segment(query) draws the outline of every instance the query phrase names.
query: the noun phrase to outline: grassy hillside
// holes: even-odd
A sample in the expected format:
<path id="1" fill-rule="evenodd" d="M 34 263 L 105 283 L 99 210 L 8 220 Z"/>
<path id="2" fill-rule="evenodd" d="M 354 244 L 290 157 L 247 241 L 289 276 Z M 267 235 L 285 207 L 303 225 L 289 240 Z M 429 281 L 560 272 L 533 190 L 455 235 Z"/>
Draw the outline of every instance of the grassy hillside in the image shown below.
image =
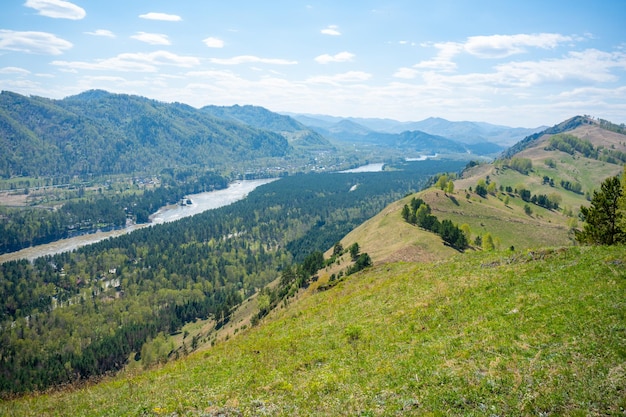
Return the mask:
<path id="1" fill-rule="evenodd" d="M 296 302 L 274 312 L 257 327 L 250 328 L 206 351 L 142 374 L 128 373 L 82 389 L 32 397 L 0 404 L 1 415 L 188 415 L 193 416 L 296 415 L 621 415 L 626 407 L 626 350 L 623 343 L 626 337 L 626 247 L 585 247 L 510 253 L 473 253 L 434 263 L 388 263 L 360 273 L 321 293 L 312 288 Z"/>
<path id="2" fill-rule="evenodd" d="M 441 220 L 448 219 L 458 225 L 467 224 L 471 230 L 470 241 L 474 241 L 476 237 L 489 233 L 499 241 L 499 247 L 505 249 L 513 246 L 517 249 L 539 248 L 545 246 L 559 246 L 571 244 L 571 234 L 566 222 L 570 219 L 559 212 L 535 207 L 536 214 L 526 215 L 523 208 L 524 202 L 519 198 L 510 198 L 509 204 L 505 205 L 501 198 L 490 195 L 484 198 L 464 190 L 448 193 L 434 188 L 430 188 L 414 195 L 408 196 L 389 206 L 380 213 L 348 234 L 342 241 L 343 247 L 348 247 L 355 242 L 359 243 L 363 252 L 368 253 L 376 263 L 394 261 L 428 261 L 444 259 L 459 252 L 445 245 L 439 236 L 411 225 L 404 221 L 401 216 L 402 207 L 416 195 L 432 207 L 433 214 Z"/>
<path id="3" fill-rule="evenodd" d="M 605 178 L 621 174 L 623 165 L 596 158 L 586 157 L 579 152 L 568 153 L 557 149 L 550 149 L 550 140 L 556 134 L 566 133 L 583 141 L 588 141 L 596 149 L 604 149 L 616 152 L 626 152 L 626 135 L 603 128 L 600 122 L 578 117 L 546 130 L 551 133 L 537 134 L 520 143 L 519 152 L 508 157 L 530 160 L 531 169 L 525 174 L 509 167 L 510 159 L 496 161 L 491 164 L 482 164 L 466 170 L 460 178 L 454 181 L 454 192 L 447 192 L 434 188 L 409 196 L 389 206 L 382 212 L 347 235 L 342 241 L 343 246 L 347 247 L 356 242 L 371 256 L 375 263 L 401 260 L 408 261 L 430 261 L 445 258 L 457 252 L 435 235 L 404 222 L 400 214 L 403 206 L 414 197 L 419 197 L 431 206 L 433 212 L 440 220 L 447 219 L 460 226 L 466 224 L 470 230 L 470 243 L 489 233 L 494 239 L 497 247 L 523 249 L 572 245 L 574 236 L 571 228 L 579 227 L 578 214 L 580 206 L 589 204 L 587 199 Z M 519 192 L 524 187 L 530 194 L 551 196 L 559 200 L 559 209 L 548 209 L 522 199 Z M 483 196 L 476 194 L 476 186 L 481 181 L 494 186 L 492 191 Z M 577 193 L 565 188 L 562 182 L 581 185 Z M 472 250 L 481 248 L 474 243 Z"/>

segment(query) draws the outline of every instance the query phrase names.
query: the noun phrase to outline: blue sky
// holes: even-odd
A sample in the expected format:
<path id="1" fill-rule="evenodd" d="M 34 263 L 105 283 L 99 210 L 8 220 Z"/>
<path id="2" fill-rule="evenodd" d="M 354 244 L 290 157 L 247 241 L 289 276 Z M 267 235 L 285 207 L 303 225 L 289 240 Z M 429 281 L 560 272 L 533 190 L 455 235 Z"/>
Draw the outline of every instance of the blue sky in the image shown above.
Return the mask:
<path id="1" fill-rule="evenodd" d="M 625 124 L 626 118 L 626 0 L 577 1 L 508 1 L 414 0 L 366 1 L 148 0 L 3 0 L 0 10 L 0 89 L 58 99 L 96 88 L 118 93 L 136 94 L 163 101 L 188 103 L 192 106 L 246 104 L 261 105 L 273 111 L 387 118 L 415 122 L 431 116 L 527 127 L 556 124 L 577 114 L 587 114 Z"/>

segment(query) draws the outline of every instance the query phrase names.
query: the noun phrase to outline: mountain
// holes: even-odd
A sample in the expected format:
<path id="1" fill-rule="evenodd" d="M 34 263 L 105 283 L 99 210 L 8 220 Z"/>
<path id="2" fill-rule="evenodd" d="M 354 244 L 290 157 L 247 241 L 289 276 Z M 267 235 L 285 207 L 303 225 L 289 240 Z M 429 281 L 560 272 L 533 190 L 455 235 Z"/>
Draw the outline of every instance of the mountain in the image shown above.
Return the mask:
<path id="1" fill-rule="evenodd" d="M 420 130 L 429 133 L 444 136 L 468 144 L 474 144 L 487 142 L 496 144 L 502 146 L 509 146 L 529 135 L 543 129 L 544 128 L 515 128 L 490 124 L 482 122 L 469 122 L 465 121 L 457 122 L 453 122 L 440 118 L 432 118 L 432 117 L 419 122 L 410 123 L 410 128 Z"/>
<path id="2" fill-rule="evenodd" d="M 389 135 L 399 135 L 396 142 L 401 144 L 404 140 L 401 135 L 407 136 L 405 132 L 420 132 L 424 135 L 446 139 L 447 145 L 440 149 L 432 148 L 432 152 L 441 154 L 451 152 L 471 153 L 480 156 L 495 156 L 506 148 L 505 143 L 520 139 L 536 130 L 520 128 L 516 129 L 491 125 L 485 123 L 463 122 L 450 122 L 444 119 L 436 118 L 431 118 L 421 122 L 400 122 L 390 119 L 342 118 L 327 116 L 305 115 L 292 115 L 293 118 L 315 130 L 324 136 L 343 144 L 376 143 L 375 137 L 389 142 Z M 449 146 L 453 142 L 457 143 L 453 146 Z"/>
<path id="3" fill-rule="evenodd" d="M 309 150 L 333 150 L 333 145 L 328 142 L 323 136 L 294 119 L 288 116 L 275 113 L 268 110 L 262 107 L 249 105 L 240 106 L 235 104 L 234 106 L 205 106 L 200 110 L 218 118 L 240 123 L 244 124 L 257 129 L 267 130 L 280 134 L 286 138 L 292 146 Z"/>
<path id="4" fill-rule="evenodd" d="M 59 100 L 24 96 L 3 90 L 0 98 L 0 177 L 36 175 L 46 176 L 126 173 L 152 171 L 156 172 L 165 167 L 193 166 L 200 167 L 222 167 L 238 161 L 252 161 L 260 158 L 283 157 L 294 150 L 282 135 L 232 121 L 217 118 L 205 112 L 180 103 L 167 104 L 141 97 L 100 91 L 91 91 Z"/>
<path id="5" fill-rule="evenodd" d="M 402 122 L 391 119 L 369 118 L 345 118 L 317 115 L 304 115 L 290 114 L 293 118 L 308 126 L 315 128 L 321 128 L 331 131 L 336 124 L 343 121 L 349 121 L 370 130 L 385 133 L 399 133 L 417 130 L 434 135 L 441 136 L 466 144 L 474 145 L 485 143 L 490 143 L 492 147 L 499 146 L 501 150 L 512 145 L 527 136 L 544 129 L 546 127 L 532 128 L 511 127 L 491 124 L 483 122 L 473 122 L 465 121 L 455 122 L 440 118 L 432 117 L 420 121 Z"/>
<path id="6" fill-rule="evenodd" d="M 568 133 L 578 137 L 583 140 L 588 140 L 595 146 L 621 151 L 625 152 L 623 141 L 626 134 L 626 127 L 623 125 L 617 125 L 602 119 L 594 119 L 588 116 L 575 116 L 560 123 L 528 136 L 510 148 L 505 152 L 504 157 L 510 157 L 527 149 L 543 145 L 553 135 L 557 135 L 563 133 Z"/>

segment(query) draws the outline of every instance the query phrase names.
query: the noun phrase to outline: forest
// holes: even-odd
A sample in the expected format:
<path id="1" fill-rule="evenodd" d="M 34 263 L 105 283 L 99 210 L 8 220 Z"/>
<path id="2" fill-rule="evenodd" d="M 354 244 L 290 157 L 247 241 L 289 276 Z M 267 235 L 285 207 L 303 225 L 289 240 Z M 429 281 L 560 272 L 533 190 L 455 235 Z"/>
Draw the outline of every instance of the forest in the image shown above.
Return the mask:
<path id="1" fill-rule="evenodd" d="M 0 153 L 4 156 L 0 161 L 0 178 L 35 176 L 79 176 L 157 172 L 163 167 L 218 167 L 222 169 L 244 161 L 251 167 L 256 164 L 263 165 L 266 158 L 283 158 L 294 151 L 284 137 L 276 133 L 216 118 L 205 112 L 179 103 L 168 104 L 136 96 L 109 93 L 102 91 L 90 91 L 60 100 L 24 96 L 4 90 L 0 95 Z"/>
<path id="2" fill-rule="evenodd" d="M 246 298 L 280 277 L 283 271 L 307 260 L 308 255 L 329 249 L 350 230 L 378 212 L 387 204 L 409 193 L 421 189 L 435 173 L 460 171 L 465 161 L 432 161 L 398 164 L 388 171 L 371 173 L 293 175 L 260 187 L 237 203 L 174 222 L 141 229 L 126 235 L 81 248 L 73 252 L 40 258 L 31 263 L 25 260 L 6 262 L 0 266 L 0 390 L 3 396 L 75 382 L 122 369 L 131 355 L 140 356 L 143 343 L 161 333 L 172 333 L 196 318 L 212 318 L 218 328 L 228 320 L 231 310 Z"/>

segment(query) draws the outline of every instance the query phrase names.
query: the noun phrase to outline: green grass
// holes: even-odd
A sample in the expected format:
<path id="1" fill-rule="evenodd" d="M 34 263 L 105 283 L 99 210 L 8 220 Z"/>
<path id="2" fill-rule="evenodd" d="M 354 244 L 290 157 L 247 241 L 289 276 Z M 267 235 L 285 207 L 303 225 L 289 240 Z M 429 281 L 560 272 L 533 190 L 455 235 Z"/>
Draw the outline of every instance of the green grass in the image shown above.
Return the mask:
<path id="1" fill-rule="evenodd" d="M 623 415 L 626 405 L 626 247 L 580 247 L 550 250 L 465 254 L 434 263 L 388 263 L 354 275 L 324 293 L 311 290 L 297 301 L 271 314 L 259 326 L 246 330 L 211 349 L 145 373 L 120 375 L 89 387 L 0 403 L 0 415 L 179 415 L 202 416 L 231 415 L 470 415 L 532 416 L 537 415 Z"/>

